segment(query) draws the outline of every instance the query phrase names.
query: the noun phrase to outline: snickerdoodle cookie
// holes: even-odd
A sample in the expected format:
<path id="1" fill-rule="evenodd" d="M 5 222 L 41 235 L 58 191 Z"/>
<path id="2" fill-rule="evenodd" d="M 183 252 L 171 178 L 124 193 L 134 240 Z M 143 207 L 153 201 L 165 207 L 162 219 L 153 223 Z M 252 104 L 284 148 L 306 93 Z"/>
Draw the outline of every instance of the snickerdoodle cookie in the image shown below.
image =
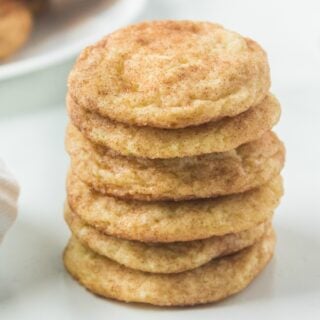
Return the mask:
<path id="1" fill-rule="evenodd" d="M 128 26 L 107 36 L 97 43 L 83 50 L 69 76 L 69 94 L 82 107 L 116 121 L 133 125 L 166 128 L 182 128 L 192 125 L 197 125 L 228 116 L 232 117 L 262 102 L 270 88 L 269 69 L 266 55 L 262 48 L 253 40 L 245 38 L 234 32 L 225 29 L 219 25 L 207 22 L 177 21 L 150 21 Z"/>
<path id="2" fill-rule="evenodd" d="M 202 240 L 198 240 L 185 242 L 164 243 L 147 243 L 143 242 L 126 240 L 106 235 L 89 225 L 84 223 L 66 204 L 65 211 L 65 219 L 69 226 L 73 234 L 81 243 L 97 253 L 106 257 L 129 268 L 140 270 L 145 272 L 160 273 L 177 273 L 196 268 L 208 262 L 214 258 L 236 252 L 257 242 L 264 234 L 270 226 L 270 222 L 266 222 L 244 231 L 237 233 L 228 234 L 223 236 L 216 236 Z"/>
<path id="3" fill-rule="evenodd" d="M 94 191 L 70 172 L 67 183 L 68 202 L 71 208 L 84 222 L 109 235 L 120 237 L 126 239 L 148 242 L 166 242 L 189 241 L 224 235 L 230 233 L 237 233 L 254 227 L 259 224 L 271 219 L 274 211 L 278 204 L 283 192 L 281 177 L 277 177 L 261 187 L 243 193 L 211 199 L 182 201 L 178 202 L 168 201 L 143 202 L 134 200 L 123 200 L 107 196 Z"/>
<path id="4" fill-rule="evenodd" d="M 176 200 L 213 197 L 221 195 L 243 192 L 261 185 L 265 183 L 280 173 L 284 163 L 284 147 L 273 132 L 266 132 L 260 139 L 241 146 L 236 149 L 222 153 L 214 153 L 200 156 L 168 159 L 150 159 L 122 156 L 107 148 L 92 144 L 73 126 L 69 125 L 66 136 L 66 146 L 72 161 L 72 170 L 84 181 L 100 192 L 119 197 L 143 200 Z"/>
<path id="5" fill-rule="evenodd" d="M 24 45 L 30 34 L 32 28 L 33 22 L 31 11 L 23 1 L 7 0 L 0 0 L 0 60 L 7 58 L 14 53 Z"/>
<path id="6" fill-rule="evenodd" d="M 161 274 L 147 273 L 125 267 L 105 257 L 99 255 L 81 245 L 75 238 L 71 239 L 64 253 L 64 262 L 67 269 L 73 277 L 91 291 L 102 296 L 127 302 L 135 302 L 146 303 L 163 306 L 176 306 L 202 304 L 220 300 L 243 290 L 265 267 L 273 255 L 275 243 L 274 233 L 270 230 L 262 239 L 252 246 L 232 255 L 212 260 L 208 263 L 198 268 L 180 273 L 170 274 Z"/>
<path id="7" fill-rule="evenodd" d="M 280 105 L 275 97 L 269 94 L 260 104 L 232 118 L 227 117 L 218 121 L 212 122 L 198 126 L 179 129 L 163 129 L 148 127 L 139 127 L 122 124 L 102 117 L 97 114 L 87 111 L 76 103 L 69 95 L 67 101 L 69 115 L 74 125 L 90 140 L 94 143 L 99 144 L 112 149 L 123 155 L 151 158 L 167 158 L 193 156 L 211 153 L 228 151 L 238 147 L 240 145 L 260 138 L 263 134 L 271 129 L 277 122 L 280 116 Z"/>

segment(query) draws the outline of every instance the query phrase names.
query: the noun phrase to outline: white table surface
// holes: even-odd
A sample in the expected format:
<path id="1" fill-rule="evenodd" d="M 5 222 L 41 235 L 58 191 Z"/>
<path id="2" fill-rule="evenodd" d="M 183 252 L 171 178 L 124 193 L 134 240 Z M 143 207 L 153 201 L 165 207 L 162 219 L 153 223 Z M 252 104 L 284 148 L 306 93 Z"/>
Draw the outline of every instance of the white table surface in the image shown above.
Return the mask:
<path id="1" fill-rule="evenodd" d="M 273 92 L 279 97 L 283 108 L 282 119 L 276 130 L 287 145 L 287 163 L 284 171 L 286 194 L 275 216 L 275 224 L 278 235 L 278 243 L 275 257 L 267 268 L 247 290 L 219 304 L 189 309 L 161 309 L 137 305 L 129 305 L 104 300 L 89 293 L 72 280 L 64 270 L 61 259 L 62 251 L 68 239 L 69 232 L 63 220 L 62 211 L 65 194 L 65 179 L 68 162 L 63 146 L 64 130 L 67 120 L 63 99 L 64 87 L 58 93 L 54 103 L 18 111 L 9 109 L 8 99 L 1 97 L 0 128 L 0 154 L 15 173 L 22 186 L 18 219 L 0 247 L 0 319 L 90 319 L 177 319 L 182 317 L 186 319 L 281 319 L 319 319 L 320 313 L 320 111 L 319 103 L 320 85 L 320 23 L 319 19 L 320 5 L 315 1 L 292 2 L 286 1 L 152 1 L 140 20 L 148 18 L 188 18 L 217 21 L 244 34 L 249 35 L 261 42 L 269 54 L 273 77 Z M 71 63 L 67 62 L 60 67 L 66 75 Z M 29 85 L 31 89 L 36 76 L 30 75 Z M 39 92 L 35 86 L 34 92 L 41 97 L 46 92 Z M 51 78 L 56 72 L 51 70 Z M 53 84 L 47 83 L 48 88 Z"/>

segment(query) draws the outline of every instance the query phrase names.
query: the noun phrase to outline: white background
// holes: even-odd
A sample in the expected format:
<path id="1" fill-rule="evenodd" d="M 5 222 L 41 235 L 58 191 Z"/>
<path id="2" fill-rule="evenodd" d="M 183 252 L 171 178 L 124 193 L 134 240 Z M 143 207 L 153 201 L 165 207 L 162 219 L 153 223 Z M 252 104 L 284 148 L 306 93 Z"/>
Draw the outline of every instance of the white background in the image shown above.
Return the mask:
<path id="1" fill-rule="evenodd" d="M 53 89 L 55 76 L 66 75 L 70 67 L 70 61 L 40 74 L 29 75 L 28 88 L 16 87 L 29 92 L 12 92 L 21 111 L 17 107 L 11 108 L 11 97 L 0 97 L 0 154 L 15 173 L 22 187 L 18 220 L 5 239 L 0 248 L 0 319 L 90 319 L 177 319 L 182 317 L 186 319 L 283 319 L 320 319 L 320 309 L 320 117 L 320 1 L 242 1 L 220 0 L 160 1 L 150 1 L 140 20 L 159 18 L 195 19 L 215 21 L 258 40 L 268 52 L 272 71 L 273 86 L 272 90 L 280 99 L 283 110 L 281 121 L 276 130 L 287 146 L 287 160 L 284 172 L 286 193 L 281 205 L 275 216 L 275 224 L 278 235 L 278 244 L 275 258 L 259 278 L 244 292 L 221 303 L 192 309 L 164 309 L 106 301 L 90 294 L 72 280 L 64 270 L 61 259 L 62 251 L 69 235 L 62 217 L 62 210 L 65 193 L 64 183 L 68 162 L 63 145 L 64 129 L 67 121 L 64 103 L 65 86 L 59 86 L 51 100 L 46 99 Z M 36 89 L 39 78 L 45 84 L 41 91 Z"/>

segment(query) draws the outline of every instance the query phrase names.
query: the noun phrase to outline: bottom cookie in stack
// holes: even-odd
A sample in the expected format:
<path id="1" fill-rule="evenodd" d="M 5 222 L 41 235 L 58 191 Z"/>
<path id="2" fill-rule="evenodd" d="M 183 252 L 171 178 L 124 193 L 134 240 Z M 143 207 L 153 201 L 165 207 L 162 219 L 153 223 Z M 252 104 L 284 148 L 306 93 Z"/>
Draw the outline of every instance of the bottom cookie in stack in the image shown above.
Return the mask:
<path id="1" fill-rule="evenodd" d="M 273 231 L 270 227 L 263 237 L 253 245 L 234 254 L 213 260 L 195 269 L 179 273 L 169 274 L 160 274 L 143 272 L 126 267 L 110 259 L 97 254 L 83 246 L 76 238 L 72 237 L 64 253 L 64 263 L 71 275 L 91 291 L 102 296 L 128 302 L 138 302 L 164 306 L 178 306 L 200 304 L 218 301 L 242 290 L 261 272 L 273 255 L 275 243 L 275 236 Z"/>

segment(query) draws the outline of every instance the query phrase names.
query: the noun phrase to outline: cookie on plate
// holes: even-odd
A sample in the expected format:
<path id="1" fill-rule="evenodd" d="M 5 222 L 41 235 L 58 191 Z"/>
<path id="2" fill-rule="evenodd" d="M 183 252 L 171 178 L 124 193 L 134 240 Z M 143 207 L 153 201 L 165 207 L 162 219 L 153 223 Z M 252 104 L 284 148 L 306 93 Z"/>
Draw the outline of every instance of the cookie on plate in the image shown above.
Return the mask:
<path id="1" fill-rule="evenodd" d="M 28 38 L 31 32 L 33 23 L 32 15 L 29 9 L 26 4 L 21 1 L 9 0 L 1 0 L 0 3 L 0 60 L 8 58 L 24 45 Z"/>

